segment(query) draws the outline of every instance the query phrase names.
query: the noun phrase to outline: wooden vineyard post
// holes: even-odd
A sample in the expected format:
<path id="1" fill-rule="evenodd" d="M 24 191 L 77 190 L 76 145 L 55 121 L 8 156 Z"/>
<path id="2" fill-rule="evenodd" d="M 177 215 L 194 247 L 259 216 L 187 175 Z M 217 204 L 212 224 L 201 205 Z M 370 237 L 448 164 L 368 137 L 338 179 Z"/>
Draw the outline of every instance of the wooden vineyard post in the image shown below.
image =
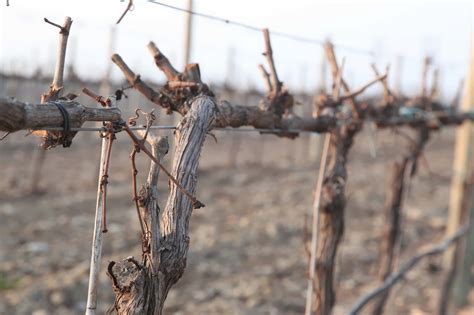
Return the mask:
<path id="1" fill-rule="evenodd" d="M 453 174 L 451 185 L 448 219 L 446 234 L 449 236 L 464 222 L 471 221 L 471 228 L 466 239 L 457 246 L 457 250 L 452 249 L 445 254 L 444 263 L 447 267 L 454 268 L 454 278 L 452 279 L 452 289 L 451 296 L 455 306 L 460 306 L 466 304 L 471 280 L 471 270 L 474 260 L 474 229 L 472 224 L 474 215 L 474 204 L 472 201 L 472 192 L 473 184 L 468 182 L 472 179 L 470 175 L 474 169 L 472 166 L 474 143 L 473 127 L 471 122 L 466 122 L 457 129 L 454 155 Z M 466 81 L 465 93 L 462 100 L 461 107 L 462 111 L 474 110 L 474 51 L 473 42 L 471 39 L 471 58 L 469 72 Z"/>
<path id="2" fill-rule="evenodd" d="M 318 237 L 318 233 L 320 214 L 320 210 L 321 192 L 324 178 L 328 152 L 329 148 L 330 140 L 330 133 L 325 135 L 324 147 L 321 155 L 320 162 L 319 173 L 314 195 L 314 199 L 312 213 L 312 235 L 310 255 L 309 265 L 308 280 L 305 308 L 305 315 L 311 315 L 313 307 L 312 308 L 313 298 L 313 293 L 315 282 L 316 257 L 317 251 Z"/>
<path id="3" fill-rule="evenodd" d="M 185 24 L 184 45 L 184 63 L 183 61 L 184 66 L 185 66 L 190 63 L 191 52 L 192 44 L 192 30 L 193 32 L 192 25 L 193 18 L 192 13 L 188 12 L 185 17 Z M 187 10 L 192 12 L 193 8 L 193 0 L 187 0 Z"/>
<path id="4" fill-rule="evenodd" d="M 95 315 L 97 306 L 97 291 L 99 279 L 100 264 L 102 248 L 102 240 L 103 210 L 102 177 L 107 159 L 107 149 L 109 140 L 106 136 L 102 138 L 100 163 L 99 166 L 98 185 L 96 205 L 96 211 L 95 215 L 92 248 L 92 252 L 90 266 L 89 282 L 88 286 L 87 303 L 85 314 L 88 315 Z"/>

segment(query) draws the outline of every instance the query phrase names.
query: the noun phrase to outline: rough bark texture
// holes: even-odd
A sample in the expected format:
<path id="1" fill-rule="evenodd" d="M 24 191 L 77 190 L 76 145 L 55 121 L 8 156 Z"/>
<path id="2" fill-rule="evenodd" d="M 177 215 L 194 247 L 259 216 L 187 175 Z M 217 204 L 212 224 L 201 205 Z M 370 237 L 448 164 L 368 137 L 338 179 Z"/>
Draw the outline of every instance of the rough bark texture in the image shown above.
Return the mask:
<path id="1" fill-rule="evenodd" d="M 115 310 L 118 314 L 159 314 L 161 310 L 159 306 L 159 278 L 160 246 L 159 215 L 160 211 L 158 203 L 158 190 L 157 185 L 160 168 L 152 160 L 147 181 L 140 191 L 139 202 L 141 215 L 144 219 L 146 232 L 143 241 L 143 254 L 141 263 L 130 257 L 118 263 L 113 262 L 109 265 L 108 272 L 113 281 L 114 290 L 117 294 L 114 306 Z M 160 160 L 167 153 L 169 148 L 167 138 L 165 137 L 156 138 L 153 134 L 148 134 L 147 140 L 151 145 L 153 156 Z"/>
<path id="2" fill-rule="evenodd" d="M 223 101 L 219 104 L 214 127 L 231 127 L 235 128 L 243 126 L 252 126 L 256 128 L 269 129 L 280 128 L 284 130 L 301 130 L 321 132 L 325 132 L 335 127 L 337 121 L 336 117 L 324 116 L 316 118 L 302 118 L 295 115 L 291 115 L 285 118 L 281 118 L 272 112 L 263 110 L 256 106 L 233 105 L 225 101 Z"/>
<path id="3" fill-rule="evenodd" d="M 323 115 L 313 118 L 303 118 L 293 114 L 283 115 L 277 110 L 266 110 L 256 106 L 243 106 L 223 101 L 218 104 L 214 127 L 231 127 L 252 126 L 256 128 L 272 129 L 277 128 L 284 131 L 289 129 L 322 132 L 329 132 L 336 127 L 336 123 L 349 125 L 357 123 L 350 120 L 338 119 L 337 115 Z M 377 102 L 365 103 L 358 107 L 345 81 L 341 78 L 341 84 L 348 95 L 348 101 L 358 115 L 368 118 L 380 128 L 384 128 L 403 125 L 414 127 L 426 126 L 431 129 L 438 129 L 442 125 L 457 125 L 466 120 L 474 120 L 474 112 L 460 113 L 430 102 L 429 106 L 440 110 L 430 111 L 428 116 L 424 111 L 416 110 L 427 100 L 417 99 L 400 102 L 394 110 L 389 109 L 372 104 Z M 149 48 L 158 66 L 165 74 L 169 82 L 158 91 L 155 90 L 142 80 L 139 75 L 133 72 L 118 54 L 112 55 L 112 60 L 120 69 L 129 83 L 139 92 L 151 102 L 166 109 L 170 113 L 174 111 L 184 116 L 188 109 L 185 99 L 188 94 L 193 94 L 194 90 L 201 90 L 208 95 L 212 94 L 206 85 L 195 79 L 187 73 L 179 74 L 172 66 L 167 58 L 158 50 L 154 44 L 150 43 Z M 262 101 L 269 103 L 280 102 L 279 106 L 286 108 L 293 98 L 286 92 L 277 95 L 278 100 L 272 98 L 272 94 Z M 178 79 L 185 80 L 180 83 L 194 83 L 188 90 L 180 90 L 170 89 L 171 83 Z M 298 134 L 292 131 L 285 133 L 275 133 L 280 136 L 294 137 Z M 402 113 L 397 110 L 405 105 L 411 109 L 406 113 Z M 332 71 L 337 74 L 338 70 L 336 66 Z M 332 59 L 336 59 L 331 53 Z M 333 104 L 335 108 L 339 104 Z"/>
<path id="4" fill-rule="evenodd" d="M 338 246 L 344 231 L 344 210 L 346 202 L 345 193 L 345 189 L 347 177 L 347 172 L 346 168 L 348 153 L 353 143 L 353 139 L 356 133 L 360 130 L 361 126 L 360 122 L 354 124 L 342 126 L 338 128 L 331 133 L 330 156 L 328 163 L 328 170 L 324 182 L 322 193 L 322 200 L 320 216 L 320 233 L 317 256 L 315 292 L 316 294 L 315 308 L 316 314 L 327 315 L 331 314 L 335 301 L 335 294 L 333 281 L 334 275 L 335 259 L 337 252 Z"/>
<path id="5" fill-rule="evenodd" d="M 19 130 L 34 129 L 45 127 L 61 127 L 63 124 L 63 117 L 57 106 L 52 102 L 47 102 L 43 104 L 33 104 L 18 101 L 14 99 L 0 98 L 0 131 L 10 132 L 14 132 Z M 80 127 L 85 121 L 119 121 L 121 118 L 121 114 L 118 108 L 105 109 L 101 108 L 90 108 L 73 101 L 68 101 L 60 100 L 56 102 L 61 104 L 68 111 L 71 125 L 71 127 Z"/>
<path id="6" fill-rule="evenodd" d="M 162 292 L 163 302 L 170 288 L 181 276 L 186 265 L 186 259 L 189 243 L 188 228 L 192 210 L 192 206 L 191 202 L 175 185 L 171 184 L 168 199 L 160 221 L 160 230 L 162 237 L 160 269 L 166 277 L 162 286 Z M 209 97 L 202 96 L 196 98 L 193 102 L 189 112 L 181 122 L 176 133 L 177 143 L 174 154 L 174 158 L 172 174 L 188 192 L 191 192 L 194 196 L 197 179 L 197 169 L 201 151 L 207 132 L 211 129 L 215 114 L 216 108 L 214 100 Z"/>
<path id="7" fill-rule="evenodd" d="M 156 187 L 157 169 L 156 165 L 152 164 L 147 184 L 142 190 L 140 199 L 141 211 L 145 219 L 146 233 L 143 244 L 143 262 L 139 263 L 131 257 L 117 263 L 112 262 L 109 266 L 108 273 L 112 280 L 116 297 L 114 308 L 117 314 L 161 314 L 165 300 L 170 289 L 178 280 L 184 272 L 189 244 L 189 222 L 192 212 L 192 202 L 170 181 L 170 190 L 165 208 L 160 215 L 156 197 L 157 191 Z M 188 112 L 181 122 L 176 132 L 177 142 L 174 157 L 172 174 L 185 189 L 194 195 L 196 186 L 198 165 L 201 149 L 208 131 L 212 128 L 216 107 L 213 97 L 199 96 L 194 99 Z"/>
<path id="8" fill-rule="evenodd" d="M 417 138 L 411 145 L 399 162 L 395 162 L 392 168 L 384 206 L 385 222 L 381 245 L 380 247 L 379 258 L 380 263 L 378 277 L 379 282 L 383 283 L 392 272 L 394 268 L 395 253 L 396 247 L 401 231 L 401 211 L 403 207 L 406 175 L 408 166 L 411 166 L 409 176 L 415 176 L 417 169 L 417 161 L 425 145 L 429 138 L 429 132 L 427 128 L 419 128 L 417 131 Z M 372 314 L 377 315 L 383 313 L 384 307 L 389 296 L 390 290 L 388 289 L 378 297 L 375 302 L 372 310 Z"/>
<path id="9" fill-rule="evenodd" d="M 378 116 L 372 117 L 372 119 L 378 128 L 383 128 L 399 126 L 422 127 L 426 127 L 430 129 L 438 129 L 444 125 L 459 125 L 466 121 L 470 120 L 470 121 L 474 120 L 474 112 L 458 112 L 447 109 L 444 111 L 433 112 L 428 115 L 425 113 L 421 113 L 410 115 L 394 114 L 389 117 L 382 117 Z"/>
<path id="10" fill-rule="evenodd" d="M 404 191 L 404 183 L 406 170 L 408 163 L 408 158 L 403 158 L 401 162 L 394 162 L 391 169 L 390 177 L 384 206 L 385 220 L 384 219 L 385 224 L 379 254 L 380 268 L 379 266 L 378 280 L 383 283 L 387 276 L 392 272 L 394 260 L 396 244 L 399 237 L 400 229 L 400 219 L 401 215 L 400 211 L 402 206 Z M 382 314 L 385 303 L 388 297 L 388 292 L 387 292 L 380 295 L 373 308 L 373 314 Z"/>

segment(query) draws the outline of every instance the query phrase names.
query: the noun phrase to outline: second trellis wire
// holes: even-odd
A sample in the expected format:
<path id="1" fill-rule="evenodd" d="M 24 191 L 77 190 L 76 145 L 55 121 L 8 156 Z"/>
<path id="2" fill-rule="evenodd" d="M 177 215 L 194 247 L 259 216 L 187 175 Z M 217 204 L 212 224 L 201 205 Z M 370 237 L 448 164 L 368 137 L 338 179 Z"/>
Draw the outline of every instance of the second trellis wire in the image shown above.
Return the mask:
<path id="1" fill-rule="evenodd" d="M 232 20 L 217 16 L 204 13 L 197 12 L 192 10 L 185 9 L 161 2 L 153 0 L 148 0 L 148 2 L 168 8 L 174 10 L 187 13 L 193 15 L 227 24 L 233 25 L 253 31 L 261 32 L 263 28 L 252 25 Z M 315 45 L 324 46 L 325 40 L 304 37 L 297 35 L 283 32 L 275 31 L 271 30 L 272 36 L 275 36 Z M 371 57 L 375 55 L 373 51 L 361 49 L 359 48 L 346 45 L 338 44 L 333 45 L 339 49 L 358 54 L 365 55 Z"/>

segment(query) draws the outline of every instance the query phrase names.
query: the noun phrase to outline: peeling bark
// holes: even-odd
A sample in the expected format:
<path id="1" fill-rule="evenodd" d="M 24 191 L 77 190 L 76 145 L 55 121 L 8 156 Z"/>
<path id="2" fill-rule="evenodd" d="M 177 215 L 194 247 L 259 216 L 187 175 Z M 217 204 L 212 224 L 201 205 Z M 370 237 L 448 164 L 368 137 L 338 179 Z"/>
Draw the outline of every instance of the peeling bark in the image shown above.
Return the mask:
<path id="1" fill-rule="evenodd" d="M 321 210 L 320 215 L 320 234 L 318 248 L 316 268 L 316 276 L 315 290 L 316 300 L 314 304 L 316 313 L 323 315 L 328 315 L 332 313 L 332 309 L 335 303 L 334 276 L 335 263 L 338 246 L 344 232 L 344 211 L 346 203 L 345 190 L 347 178 L 347 171 L 346 167 L 349 150 L 352 146 L 354 137 L 361 128 L 361 122 L 339 127 L 331 133 L 330 154 L 328 165 L 328 170 L 323 184 Z"/>
<path id="2" fill-rule="evenodd" d="M 379 282 L 383 283 L 392 272 L 394 268 L 395 252 L 396 246 L 400 237 L 401 229 L 401 211 L 403 206 L 406 176 L 409 166 L 411 166 L 409 177 L 415 176 L 417 169 L 417 161 L 425 145 L 429 139 L 429 132 L 426 127 L 417 129 L 417 140 L 410 144 L 409 148 L 399 162 L 394 162 L 392 167 L 384 205 L 385 221 L 384 229 L 380 247 L 379 258 L 380 263 L 378 277 Z M 376 299 L 371 313 L 375 315 L 383 314 L 384 307 L 389 296 L 390 290 L 388 289 Z"/>
<path id="3" fill-rule="evenodd" d="M 162 314 L 165 300 L 170 289 L 180 278 L 184 272 L 189 244 L 189 221 L 193 210 L 191 201 L 174 183 L 170 182 L 170 190 L 165 208 L 161 213 L 158 207 L 156 186 L 158 167 L 152 163 L 147 185 L 140 192 L 140 209 L 145 219 L 146 234 L 143 238 L 143 255 L 141 264 L 132 258 L 128 258 L 118 263 L 113 262 L 109 265 L 108 274 L 112 280 L 116 298 L 114 308 L 116 314 Z M 213 98 L 206 96 L 198 96 L 193 100 L 190 108 L 178 127 L 176 134 L 177 141 L 174 157 L 172 174 L 185 189 L 194 195 L 197 181 L 197 171 L 201 149 L 207 133 L 212 127 L 215 115 L 216 106 Z"/>

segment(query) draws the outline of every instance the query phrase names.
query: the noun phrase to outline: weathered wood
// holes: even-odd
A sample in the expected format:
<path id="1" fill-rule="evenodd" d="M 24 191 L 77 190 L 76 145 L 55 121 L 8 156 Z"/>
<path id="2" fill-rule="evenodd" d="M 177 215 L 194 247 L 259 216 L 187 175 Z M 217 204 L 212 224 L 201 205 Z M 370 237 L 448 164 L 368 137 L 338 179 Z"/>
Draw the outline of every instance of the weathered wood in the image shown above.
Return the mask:
<path id="1" fill-rule="evenodd" d="M 70 17 L 66 17 L 60 32 L 60 36 L 57 55 L 55 70 L 54 77 L 51 88 L 55 90 L 60 90 L 63 86 L 64 70 L 66 53 L 67 47 L 67 43 L 70 30 L 72 24 L 72 20 Z"/>
<path id="2" fill-rule="evenodd" d="M 101 258 L 103 237 L 101 229 L 103 224 L 103 196 L 101 188 L 102 176 L 105 168 L 107 153 L 108 141 L 110 141 L 107 137 L 103 137 L 101 143 L 101 153 L 99 165 L 99 169 L 97 189 L 96 207 L 94 224 L 93 237 L 91 249 L 91 256 L 89 276 L 87 299 L 85 315 L 95 315 L 97 307 L 97 293 L 99 281 L 100 262 Z"/>
<path id="3" fill-rule="evenodd" d="M 454 152 L 453 172 L 451 184 L 449 210 L 446 234 L 451 235 L 463 221 L 468 220 L 474 216 L 474 202 L 471 195 L 472 193 L 472 182 L 470 186 L 469 180 L 471 175 L 474 170 L 472 166 L 472 160 L 474 152 L 474 126 L 470 122 L 458 128 L 456 135 L 456 142 Z M 474 250 L 465 245 L 474 243 L 474 233 L 470 233 L 470 237 L 467 238 L 466 242 L 459 244 L 463 249 L 457 251 L 459 255 L 453 259 L 454 250 L 447 251 L 444 257 L 444 265 L 452 268 L 455 266 L 450 266 L 453 262 L 457 265 L 455 278 L 452 282 L 452 289 L 451 296 L 456 307 L 466 304 L 471 280 L 471 269 L 474 262 Z M 466 80 L 466 87 L 461 106 L 461 111 L 473 110 L 474 106 L 474 46 L 471 50 L 471 58 L 469 70 Z"/>
<path id="4" fill-rule="evenodd" d="M 111 59 L 120 69 L 131 86 L 143 95 L 149 100 L 157 105 L 162 106 L 161 99 L 161 94 L 157 92 L 149 86 L 143 81 L 141 80 L 140 76 L 135 74 L 128 66 L 118 54 L 113 54 Z"/>
<path id="5" fill-rule="evenodd" d="M 287 130 L 291 129 L 296 130 L 310 130 L 320 132 L 326 132 L 335 126 L 337 120 L 335 117 L 323 116 L 316 118 L 304 118 L 294 115 L 287 118 L 280 118 L 272 112 L 262 110 L 256 106 L 234 105 L 225 101 L 219 102 L 219 104 L 214 125 L 214 127 L 231 127 L 235 128 L 243 126 L 251 126 L 256 128 L 269 129 L 280 128 L 283 130 Z"/>
<path id="6" fill-rule="evenodd" d="M 322 191 L 319 225 L 319 236 L 317 240 L 316 273 L 314 296 L 315 300 L 314 307 L 318 315 L 331 315 L 336 298 L 334 287 L 334 273 L 336 262 L 336 256 L 339 244 L 344 232 L 344 212 L 346 203 L 345 190 L 347 178 L 347 161 L 349 152 L 356 134 L 361 130 L 363 122 L 359 114 L 359 108 L 356 103 L 354 97 L 347 99 L 351 105 L 353 119 L 346 121 L 346 124 L 339 124 L 330 131 L 330 140 L 329 144 L 330 156 L 327 166 L 328 170 L 324 180 Z M 342 71 L 337 62 L 332 44 L 326 42 L 325 49 L 328 61 L 331 66 L 333 81 L 332 95 L 339 100 L 339 84 L 341 84 L 346 94 L 351 94 L 350 88 L 342 77 Z"/>
<path id="7" fill-rule="evenodd" d="M 335 302 L 335 293 L 333 280 L 334 276 L 335 260 L 339 243 L 342 237 L 344 230 L 344 211 L 346 202 L 345 189 L 347 178 L 347 171 L 346 167 L 349 150 L 352 146 L 354 137 L 361 128 L 361 121 L 348 125 L 344 125 L 331 132 L 330 153 L 330 158 L 328 162 L 328 170 L 324 182 L 322 193 L 322 197 L 320 218 L 317 260 L 316 267 L 317 280 L 315 282 L 316 301 L 315 308 L 319 310 L 318 314 L 325 315 L 330 315 Z"/>
<path id="8" fill-rule="evenodd" d="M 336 56 L 334 51 L 334 47 L 332 43 L 330 42 L 326 42 L 324 46 L 324 48 L 328 62 L 330 66 L 333 79 L 333 84 L 335 84 L 335 80 L 340 72 L 339 65 L 338 65 Z M 348 100 L 351 107 L 355 116 L 358 117 L 358 111 L 359 109 L 354 99 L 355 98 L 349 98 Z M 346 82 L 342 77 L 341 79 L 341 84 L 343 89 L 346 94 L 351 94 L 350 88 Z"/>
<path id="9" fill-rule="evenodd" d="M 400 232 L 401 210 L 403 201 L 405 176 L 409 159 L 405 157 L 399 162 L 394 162 L 391 168 L 390 177 L 385 200 L 384 211 L 385 215 L 383 236 L 381 240 L 379 254 L 379 265 L 378 280 L 383 283 L 392 271 L 394 266 L 396 245 L 398 241 Z M 372 312 L 375 315 L 383 313 L 383 309 L 387 300 L 389 295 L 388 289 L 385 293 L 381 294 L 375 303 Z"/>
<path id="10" fill-rule="evenodd" d="M 106 231 L 106 188 L 108 177 L 108 170 L 112 147 L 112 144 L 115 138 L 114 134 L 110 133 L 106 136 L 102 137 L 101 146 L 101 153 L 99 165 L 96 204 L 96 209 L 95 213 L 93 237 L 91 249 L 91 256 L 87 299 L 85 315 L 94 315 L 96 314 L 99 279 L 100 265 L 102 250 L 103 235 Z M 103 102 L 103 106 L 107 106 L 109 110 L 115 109 L 109 99 Z M 103 98 L 95 97 L 98 102 Z M 94 94 L 92 91 L 89 91 L 90 96 Z"/>
<path id="11" fill-rule="evenodd" d="M 34 104 L 22 102 L 17 100 L 0 97 L 0 131 L 13 132 L 21 130 L 34 129 L 39 129 L 45 127 L 61 127 L 63 124 L 63 117 L 59 109 L 53 102 L 49 102 L 42 104 Z M 117 108 L 106 109 L 102 108 L 92 108 L 84 106 L 77 102 L 70 101 L 59 100 L 55 102 L 60 104 L 68 111 L 71 127 L 80 127 L 85 121 L 119 121 L 121 118 L 121 111 Z"/>
<path id="12" fill-rule="evenodd" d="M 161 314 L 165 300 L 170 289 L 178 280 L 184 272 L 189 242 L 189 220 L 192 213 L 192 204 L 189 199 L 174 183 L 170 182 L 170 190 L 165 208 L 159 216 L 156 199 L 156 185 L 147 191 L 146 186 L 141 203 L 147 208 L 142 210 L 146 215 L 149 235 L 145 235 L 144 250 L 144 262 L 141 264 L 130 258 L 118 263 L 112 262 L 109 266 L 108 273 L 112 279 L 116 296 L 115 311 L 119 314 Z M 194 194 L 197 180 L 197 171 L 200 154 L 207 132 L 211 129 L 216 111 L 216 106 L 213 98 L 206 96 L 198 96 L 193 100 L 188 112 L 179 125 L 176 134 L 177 143 L 174 155 L 172 174 L 186 190 Z M 148 179 L 148 183 L 155 184 L 157 175 L 153 175 L 157 166 L 152 166 Z"/>
<path id="13" fill-rule="evenodd" d="M 263 29 L 263 30 L 265 49 L 264 53 L 263 53 L 267 60 L 268 64 L 270 68 L 271 88 L 271 92 L 276 95 L 276 94 L 280 93 L 282 84 L 279 79 L 278 76 L 275 65 L 273 57 L 273 51 L 271 46 L 269 30 L 267 29 Z"/>
<path id="14" fill-rule="evenodd" d="M 169 60 L 158 48 L 153 41 L 150 41 L 148 45 L 147 46 L 151 55 L 152 55 L 156 65 L 165 75 L 168 81 L 178 81 L 179 79 L 179 73 L 171 64 Z"/>
<path id="15" fill-rule="evenodd" d="M 320 164 L 318 178 L 315 190 L 312 212 L 312 234 L 308 278 L 305 308 L 305 315 L 311 315 L 313 312 L 313 298 L 314 300 L 313 292 L 315 280 L 316 260 L 319 231 L 320 212 L 321 194 L 327 161 L 330 141 L 330 135 L 326 133 L 325 138 L 324 145 L 320 160 Z"/>
<path id="16" fill-rule="evenodd" d="M 383 236 L 380 243 L 378 280 L 382 284 L 393 270 L 396 252 L 396 246 L 399 240 L 401 232 L 401 212 L 404 200 L 406 175 L 414 176 L 417 170 L 417 161 L 422 152 L 425 145 L 429 139 L 429 132 L 427 128 L 419 128 L 417 131 L 417 138 L 413 142 L 409 144 L 407 151 L 400 159 L 400 161 L 394 162 L 391 169 L 384 206 L 384 213 L 385 217 L 383 231 Z M 389 296 L 390 290 L 388 289 L 378 297 L 374 304 L 372 312 L 375 315 L 382 314 L 387 300 Z"/>
<path id="17" fill-rule="evenodd" d="M 190 63 L 191 54 L 192 48 L 192 44 L 193 18 L 193 14 L 191 13 L 193 9 L 193 0 L 187 0 L 187 4 L 186 8 L 188 12 L 186 13 L 185 18 L 185 24 L 184 28 L 185 32 L 184 37 L 184 58 L 183 62 L 184 66 L 185 66 Z"/>
<path id="18" fill-rule="evenodd" d="M 394 98 L 393 94 L 390 89 L 388 85 L 388 79 L 389 65 L 387 65 L 386 68 L 386 77 L 382 80 L 380 81 L 382 84 L 384 92 L 383 97 L 383 101 L 385 105 L 391 104 L 393 102 Z M 376 77 L 380 77 L 380 73 L 375 63 L 371 63 L 371 67 L 373 70 Z"/>
<path id="19" fill-rule="evenodd" d="M 384 74 L 379 76 L 378 76 L 371 81 L 370 81 L 355 91 L 346 94 L 341 97 L 340 96 L 341 101 L 349 99 L 352 99 L 357 96 L 363 93 L 368 88 L 378 82 L 381 81 L 385 80 L 387 77 L 387 73 Z"/>
<path id="20" fill-rule="evenodd" d="M 259 65 L 259 70 L 261 74 L 264 81 L 265 86 L 267 94 L 270 94 L 272 91 L 272 84 L 270 79 L 270 75 L 262 64 Z"/>
<path id="21" fill-rule="evenodd" d="M 357 93 L 352 93 L 346 82 L 340 76 L 339 80 L 347 97 L 346 101 L 353 107 L 352 115 L 343 109 L 345 104 L 326 98 L 324 102 L 330 113 L 313 118 L 300 118 L 292 113 L 293 97 L 284 89 L 277 96 L 269 95 L 263 100 L 263 106 L 241 106 L 223 102 L 215 106 L 215 122 L 209 126 L 207 130 L 213 127 L 237 127 L 248 125 L 268 130 L 280 136 L 294 137 L 298 135 L 297 130 L 305 130 L 330 133 L 330 146 L 331 156 L 323 186 L 320 228 L 320 237 L 318 241 L 316 281 L 316 307 L 321 315 L 331 315 L 335 299 L 333 279 L 337 251 L 344 229 L 345 188 L 347 177 L 346 167 L 348 155 L 355 136 L 361 129 L 365 119 L 370 119 L 380 128 L 404 125 L 428 129 L 437 129 L 444 124 L 458 124 L 465 120 L 474 120 L 474 113 L 459 113 L 449 110 L 440 109 L 438 104 L 425 99 L 402 100 L 393 108 L 379 107 L 371 102 L 356 102 Z M 179 76 L 183 84 L 177 85 L 178 89 L 174 89 L 167 83 L 158 93 L 144 82 L 130 69 L 118 55 L 114 55 L 113 60 L 121 69 L 130 84 L 158 106 L 186 115 L 189 111 L 190 98 L 199 90 L 212 98 L 212 93 L 200 80 L 200 75 L 196 79 L 186 71 Z M 179 230 L 186 231 L 189 218 L 189 212 L 177 213 L 171 211 L 168 217 L 165 209 L 161 223 L 170 222 L 161 227 L 161 233 L 168 233 L 164 239 L 170 241 L 161 244 L 170 250 L 168 260 L 174 264 L 168 267 L 168 285 L 160 286 L 160 293 L 163 300 L 172 284 L 179 279 L 184 270 L 186 253 L 188 246 L 187 240 Z M 332 45 L 328 44 L 326 48 L 333 72 L 333 76 L 336 80 L 339 70 Z M 179 205 L 190 200 L 172 199 L 178 196 L 175 189 L 173 198 L 173 190 L 168 200 L 167 209 L 170 203 Z M 380 76 L 372 83 L 385 80 L 387 76 Z M 161 258 L 160 266 L 164 264 L 165 253 Z M 424 111 L 427 100 L 430 111 Z M 189 86 L 189 81 L 197 83 Z M 186 76 L 192 78 L 187 81 Z"/>
<path id="22" fill-rule="evenodd" d="M 466 202 L 466 210 L 468 218 L 468 223 L 471 228 L 468 231 L 465 239 L 462 243 L 458 244 L 460 253 L 456 258 L 459 259 L 457 268 L 455 268 L 455 273 L 453 287 L 453 302 L 458 306 L 463 306 L 469 303 L 469 293 L 473 285 L 473 281 L 474 279 L 472 269 L 474 265 L 474 198 L 473 193 L 474 183 L 469 183 L 470 188 L 470 194 L 468 194 Z"/>
<path id="23" fill-rule="evenodd" d="M 60 29 L 59 34 L 59 44 L 57 50 L 57 56 L 53 79 L 50 88 L 48 92 L 42 95 L 41 100 L 42 103 L 49 101 L 53 101 L 57 100 L 60 96 L 63 86 L 64 72 L 65 60 L 67 47 L 67 43 L 70 30 L 72 24 L 72 20 L 70 17 L 66 17 L 64 22 L 62 26 L 56 24 L 52 22 L 45 18 L 44 21 L 47 23 L 57 27 Z"/>
<path id="24" fill-rule="evenodd" d="M 258 106 L 248 106 L 232 104 L 226 101 L 221 101 L 218 105 L 214 127 L 232 127 L 251 126 L 264 129 L 287 129 L 321 132 L 329 132 L 336 126 L 336 122 L 351 123 L 351 119 L 339 119 L 334 115 L 323 115 L 311 118 L 303 118 L 293 114 L 281 116 L 279 112 L 264 110 Z M 385 113 L 383 108 L 371 106 L 365 106 L 363 117 L 372 120 L 378 128 L 387 128 L 395 126 L 407 125 L 412 127 L 416 127 L 428 125 L 428 128 L 436 129 L 443 125 L 456 125 L 468 120 L 474 120 L 474 112 L 460 113 L 449 110 L 432 113 L 428 115 L 420 114 L 411 114 L 407 115 L 396 112 Z M 141 79 L 139 75 L 135 74 L 119 55 L 114 54 L 111 59 L 122 71 L 126 79 L 133 87 L 150 101 L 159 106 L 185 115 L 189 107 L 182 103 L 177 104 L 169 103 L 166 95 L 153 89 Z M 355 95 L 351 92 L 346 82 L 341 78 L 342 86 L 353 109 L 361 111 L 353 99 Z M 329 60 L 334 60 L 334 53 L 331 49 L 332 45 L 327 47 Z M 165 74 L 169 72 L 171 77 L 176 76 L 168 65 L 162 70 Z M 293 138 L 297 135 L 293 132 L 275 134 Z M 374 80 L 371 84 L 384 79 L 384 75 Z M 339 69 L 337 65 L 332 67 L 336 74 Z M 286 98 L 286 94 L 282 93 L 279 97 Z M 410 108 L 416 106 L 416 104 L 410 104 Z M 169 62 L 163 63 L 160 69 Z"/>
<path id="25" fill-rule="evenodd" d="M 108 266 L 108 274 L 113 281 L 114 290 L 116 293 L 115 310 L 117 314 L 160 314 L 161 310 L 159 301 L 160 297 L 159 283 L 160 249 L 160 240 L 161 236 L 159 222 L 160 209 L 158 203 L 158 190 L 157 186 L 160 169 L 157 163 L 152 160 L 146 184 L 141 189 L 139 199 L 139 210 L 145 222 L 144 226 L 146 230 L 143 241 L 143 254 L 141 263 L 130 257 L 117 263 L 113 262 Z M 168 142 L 166 137 L 157 137 L 149 133 L 146 141 L 151 145 L 153 155 L 159 162 L 167 154 L 169 147 Z"/>
<path id="26" fill-rule="evenodd" d="M 181 276 L 184 271 L 186 263 L 186 257 L 189 244 L 189 237 L 188 232 L 189 221 L 192 211 L 192 205 L 190 201 L 176 186 L 172 184 L 165 208 L 161 217 L 160 228 L 163 241 L 160 268 L 166 275 L 162 288 L 163 303 L 169 289 Z M 174 155 L 173 168 L 172 173 L 186 190 L 194 193 L 197 179 L 197 170 L 200 154 L 207 132 L 211 130 L 216 111 L 216 107 L 213 99 L 208 97 L 203 96 L 195 99 L 192 104 L 190 111 L 178 127 L 176 134 L 177 143 Z"/>

